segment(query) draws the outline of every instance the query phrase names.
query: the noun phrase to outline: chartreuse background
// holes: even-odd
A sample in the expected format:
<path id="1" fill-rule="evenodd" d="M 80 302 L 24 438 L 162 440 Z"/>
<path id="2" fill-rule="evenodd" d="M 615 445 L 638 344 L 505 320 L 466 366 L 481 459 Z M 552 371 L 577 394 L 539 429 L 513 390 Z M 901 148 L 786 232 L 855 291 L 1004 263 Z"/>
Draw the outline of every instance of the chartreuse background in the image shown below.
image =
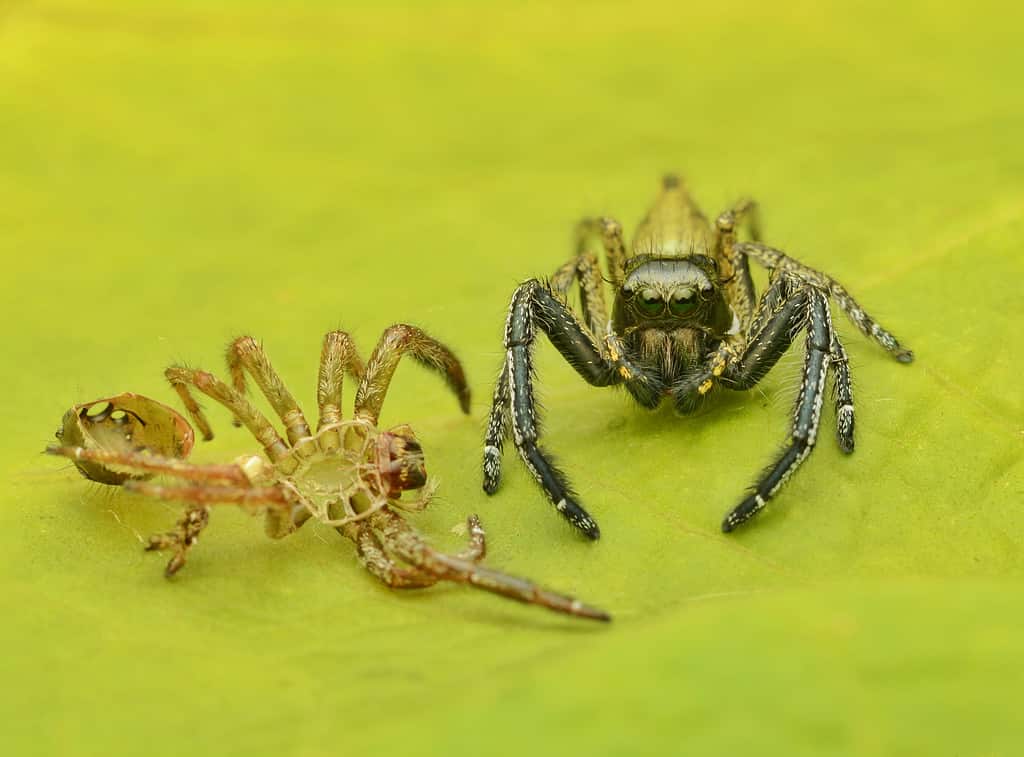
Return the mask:
<path id="1" fill-rule="evenodd" d="M 1024 655 L 1022 280 L 1024 273 L 1024 108 L 1020 13 L 993 4 L 864 4 L 853 10 L 807 2 L 768 11 L 763 3 L 315 3 L 66 1 L 0 2 L 0 321 L 2 328 L 0 727 L 7 754 L 548 754 L 1019 754 Z M 743 193 L 761 200 L 767 240 L 837 277 L 918 355 L 912 367 L 897 364 L 836 316 L 852 358 L 858 414 L 856 454 L 839 454 L 827 409 L 819 448 L 762 518 L 729 537 L 717 525 L 784 439 L 800 365 L 792 354 L 753 392 L 727 396 L 697 418 L 637 411 L 620 392 L 586 387 L 544 342 L 537 351 L 547 435 L 605 534 L 587 544 L 554 514 L 514 456 L 495 498 L 480 492 L 479 451 L 509 293 L 520 280 L 549 273 L 568 256 L 572 224 L 585 214 L 612 213 L 631 229 L 667 170 L 683 171 L 710 215 Z M 475 395 L 468 419 L 436 379 L 411 364 L 400 366 L 382 421 L 415 424 L 442 493 L 416 524 L 439 544 L 454 549 L 463 517 L 478 511 L 490 533 L 488 561 L 612 610 L 611 626 L 567 619 L 454 585 L 409 594 L 386 590 L 359 567 L 351 544 L 321 526 L 278 543 L 265 539 L 258 519 L 221 508 L 184 571 L 170 583 L 136 538 L 172 525 L 177 509 L 83 481 L 68 464 L 39 454 L 68 406 L 128 389 L 176 404 L 161 372 L 173 360 L 221 370 L 225 343 L 243 332 L 258 336 L 305 407 L 311 408 L 321 335 L 342 326 L 368 351 L 385 325 L 413 321 L 452 345 L 465 362 Z M 226 461 L 257 446 L 213 408 L 217 440 L 197 447 L 194 460 Z"/>

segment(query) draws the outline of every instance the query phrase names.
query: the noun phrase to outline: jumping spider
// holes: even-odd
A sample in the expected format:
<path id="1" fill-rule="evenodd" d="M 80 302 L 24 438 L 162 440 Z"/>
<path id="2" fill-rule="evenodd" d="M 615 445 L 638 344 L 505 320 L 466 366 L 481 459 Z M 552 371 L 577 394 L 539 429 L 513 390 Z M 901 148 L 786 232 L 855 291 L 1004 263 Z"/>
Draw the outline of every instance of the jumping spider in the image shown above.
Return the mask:
<path id="1" fill-rule="evenodd" d="M 609 218 L 583 220 L 577 228 L 577 252 L 547 283 L 532 278 L 519 286 L 512 295 L 504 335 L 505 360 L 495 388 L 483 454 L 483 490 L 492 495 L 500 483 L 502 446 L 509 433 L 527 468 L 556 508 L 575 527 L 594 540 L 600 535 L 597 523 L 577 501 L 568 480 L 539 445 L 538 415 L 534 397 L 532 350 L 539 329 L 583 379 L 594 386 L 623 385 L 640 405 L 651 410 L 668 397 L 681 414 L 692 413 L 715 386 L 749 391 L 772 369 L 800 330 L 806 331 L 802 384 L 795 405 L 789 442 L 739 505 L 726 515 L 721 529 L 731 531 L 763 509 L 813 449 L 817 437 L 826 376 L 832 369 L 839 448 L 847 454 L 854 450 L 854 411 L 848 358 L 831 321 L 830 296 L 863 334 L 873 339 L 901 363 L 910 363 L 914 355 L 871 318 L 837 281 L 760 242 L 755 203 L 747 198 L 720 215 L 713 229 L 679 179 L 671 175 L 664 178 L 660 195 L 634 235 L 631 254 L 627 254 L 620 224 Z M 607 318 L 600 264 L 586 246 L 596 235 L 605 249 L 608 279 L 616 292 L 611 319 Z M 758 300 L 747 262 L 751 259 L 769 269 L 769 285 Z M 569 309 L 565 298 L 575 280 L 579 282 L 582 318 Z M 753 242 L 737 241 L 737 227 L 745 222 Z"/>
<path id="2" fill-rule="evenodd" d="M 367 570 L 391 588 L 421 588 L 443 580 L 468 584 L 509 598 L 579 617 L 608 621 L 606 612 L 482 565 L 486 536 L 477 516 L 469 516 L 469 548 L 453 556 L 432 548 L 396 511 L 420 511 L 429 503 L 435 484 L 427 478 L 422 449 L 409 425 L 400 425 L 383 432 L 376 425 L 392 376 L 403 353 L 442 375 L 458 399 L 462 411 L 468 413 L 470 394 L 460 362 L 448 348 L 412 325 L 395 325 L 386 330 L 365 365 L 346 332 L 332 331 L 324 337 L 317 388 L 319 419 L 315 433 L 257 341 L 247 335 L 234 341 L 226 352 L 233 386 L 204 371 L 176 365 L 165 372 L 205 440 L 213 439 L 211 428 L 190 390 L 196 389 L 230 410 L 237 425 L 244 425 L 261 444 L 266 455 L 245 455 L 228 464 L 198 465 L 144 448 L 120 448 L 116 446 L 50 446 L 47 452 L 131 476 L 124 488 L 161 499 L 187 503 L 187 508 L 175 530 L 151 537 L 147 549 L 173 551 L 164 573 L 170 577 L 185 565 L 186 555 L 208 523 L 210 504 L 229 503 L 265 512 L 265 533 L 275 540 L 291 534 L 311 518 L 332 527 L 356 544 L 358 557 Z M 251 375 L 285 427 L 287 442 L 246 396 L 246 373 Z M 358 378 L 353 419 L 343 420 L 341 412 L 343 375 Z M 149 483 L 138 478 L 159 473 L 179 481 L 172 484 Z M 412 500 L 402 500 L 403 492 L 418 493 Z"/>

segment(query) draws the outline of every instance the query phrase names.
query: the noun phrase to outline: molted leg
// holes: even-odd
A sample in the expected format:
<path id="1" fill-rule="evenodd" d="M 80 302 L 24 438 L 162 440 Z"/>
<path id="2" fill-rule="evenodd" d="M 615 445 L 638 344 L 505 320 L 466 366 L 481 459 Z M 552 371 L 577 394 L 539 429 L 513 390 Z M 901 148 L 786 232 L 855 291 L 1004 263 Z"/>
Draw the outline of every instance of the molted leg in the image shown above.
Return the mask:
<path id="1" fill-rule="evenodd" d="M 809 314 L 802 385 L 795 405 L 790 440 L 778 458 L 762 475 L 746 498 L 728 514 L 722 524 L 722 531 L 729 532 L 752 517 L 761 510 L 809 455 L 816 442 L 826 378 L 830 361 L 834 336 L 826 295 L 815 289 L 809 289 Z"/>
<path id="2" fill-rule="evenodd" d="M 246 395 L 245 370 L 251 374 L 284 425 L 289 442 L 293 447 L 301 440 L 309 438 L 311 433 L 308 423 L 296 401 L 270 362 L 262 345 L 250 336 L 242 336 L 233 341 L 227 350 L 226 357 L 235 390 L 240 395 Z"/>
<path id="3" fill-rule="evenodd" d="M 288 456 L 290 449 L 263 414 L 258 410 L 241 394 L 208 372 L 196 370 L 181 366 L 172 366 L 165 370 L 165 376 L 180 397 L 188 412 L 207 441 L 213 438 L 213 433 L 200 407 L 191 394 L 188 387 L 193 386 L 228 409 L 236 419 L 240 420 L 261 444 L 272 461 L 276 463 Z"/>
<path id="4" fill-rule="evenodd" d="M 206 507 L 194 507 L 187 509 L 182 518 L 178 521 L 176 529 L 163 533 L 150 536 L 145 549 L 149 551 L 156 551 L 173 550 L 174 554 L 165 567 L 165 577 L 170 578 L 185 565 L 188 550 L 198 541 L 199 534 L 209 523 L 209 513 Z"/>
<path id="5" fill-rule="evenodd" d="M 390 588 L 402 589 L 407 588 L 423 588 L 431 586 L 439 581 L 440 577 L 429 572 L 402 567 L 396 564 L 387 554 L 380 540 L 370 525 L 366 524 L 358 532 L 356 539 L 358 558 L 367 570 Z"/>
<path id="6" fill-rule="evenodd" d="M 446 382 L 458 399 L 462 411 L 468 414 L 470 406 L 470 391 L 460 362 L 446 346 L 416 327 L 403 324 L 397 324 L 386 329 L 366 365 L 365 373 L 356 393 L 356 415 L 376 424 L 394 372 L 402 356 L 408 352 L 418 363 L 444 376 Z"/>
<path id="7" fill-rule="evenodd" d="M 479 518 L 475 513 L 467 517 L 468 541 L 468 546 L 456 555 L 461 559 L 476 562 L 481 561 L 486 555 L 486 534 Z"/>
<path id="8" fill-rule="evenodd" d="M 132 469 L 140 473 L 163 474 L 198 482 L 226 483 L 244 486 L 249 485 L 249 479 L 237 464 L 217 465 L 197 465 L 175 458 L 170 458 L 143 452 L 122 452 L 103 449 L 88 449 L 77 447 L 50 445 L 45 450 L 47 454 L 63 456 L 73 460 L 81 460 L 119 466 Z"/>
<path id="9" fill-rule="evenodd" d="M 434 585 L 445 576 L 417 567 L 400 566 L 390 555 L 387 547 L 376 533 L 372 524 L 364 523 L 358 530 L 355 537 L 358 557 L 367 570 L 391 588 L 424 588 Z M 469 531 L 469 546 L 456 556 L 457 559 L 475 563 L 483 559 L 486 551 L 485 533 L 477 515 L 472 515 L 467 520 Z"/>
<path id="10" fill-rule="evenodd" d="M 413 569 L 435 576 L 439 579 L 466 584 L 525 603 L 540 605 L 554 611 L 579 617 L 605 621 L 610 620 L 610 615 L 604 611 L 584 604 L 574 598 L 549 591 L 528 580 L 494 570 L 462 557 L 439 552 L 428 545 L 419 534 L 397 515 L 387 510 L 381 510 L 370 519 L 385 551 L 409 563 Z"/>
<path id="11" fill-rule="evenodd" d="M 195 485 L 164 485 L 138 481 L 128 481 L 123 486 L 126 490 L 164 500 L 176 501 L 205 506 L 212 504 L 233 504 L 241 506 L 259 507 L 263 506 L 290 507 L 291 501 L 282 488 L 275 486 L 216 486 L 199 484 Z"/>
<path id="12" fill-rule="evenodd" d="M 319 411 L 318 430 L 326 426 L 340 422 L 342 415 L 342 390 L 345 373 L 357 379 L 362 378 L 365 368 L 351 338 L 345 331 L 333 331 L 326 334 L 323 342 L 317 388 L 317 398 Z"/>

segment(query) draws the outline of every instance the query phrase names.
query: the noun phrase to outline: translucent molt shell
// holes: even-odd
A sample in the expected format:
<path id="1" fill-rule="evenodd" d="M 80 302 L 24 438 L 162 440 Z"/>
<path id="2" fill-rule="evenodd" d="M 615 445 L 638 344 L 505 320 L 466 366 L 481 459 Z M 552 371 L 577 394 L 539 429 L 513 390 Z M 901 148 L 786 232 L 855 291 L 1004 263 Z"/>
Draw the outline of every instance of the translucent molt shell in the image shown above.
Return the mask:
<path id="1" fill-rule="evenodd" d="M 171 408 L 150 398 L 133 393 L 125 393 L 74 406 L 65 413 L 61 427 L 55 434 L 62 445 L 122 452 L 135 452 L 143 450 L 159 455 L 184 459 L 190 454 L 194 444 L 194 431 L 182 416 Z M 151 475 L 119 466 L 87 461 L 74 461 L 81 473 L 90 480 L 105 484 L 118 485 L 130 479 L 148 479 Z"/>

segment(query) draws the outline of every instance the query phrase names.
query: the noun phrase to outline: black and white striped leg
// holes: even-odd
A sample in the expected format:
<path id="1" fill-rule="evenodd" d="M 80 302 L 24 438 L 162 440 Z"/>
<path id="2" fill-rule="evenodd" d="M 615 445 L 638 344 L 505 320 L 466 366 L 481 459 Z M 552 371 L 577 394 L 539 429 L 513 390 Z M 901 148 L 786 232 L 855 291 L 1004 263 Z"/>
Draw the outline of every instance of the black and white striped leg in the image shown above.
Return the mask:
<path id="1" fill-rule="evenodd" d="M 506 330 L 505 341 L 514 444 L 527 468 L 560 514 L 592 540 L 599 538 L 600 532 L 596 522 L 576 500 L 570 483 L 539 445 L 539 421 L 533 389 L 532 349 L 536 327 L 540 326 L 567 360 L 590 381 L 598 385 L 614 383 L 614 374 L 604 366 L 598 347 L 591 337 L 579 326 L 571 312 L 560 303 L 538 281 L 530 281 L 518 288 L 513 296 Z"/>
<path id="2" fill-rule="evenodd" d="M 570 484 L 539 445 L 539 419 L 533 389 L 532 348 L 539 328 L 575 370 L 592 386 L 607 386 L 627 381 L 641 382 L 646 380 L 642 374 L 632 375 L 621 361 L 605 357 L 594 337 L 566 305 L 538 280 L 530 280 L 518 287 L 512 297 L 505 332 L 506 363 L 502 373 L 507 374 L 510 415 L 514 444 L 529 471 L 559 512 L 573 525 L 590 538 L 597 539 L 600 533 L 597 524 L 577 501 Z M 503 410 L 496 405 L 491 418 L 485 455 L 485 465 L 500 452 L 500 446 L 494 443 L 503 433 Z M 495 393 L 495 400 L 498 405 L 506 401 L 499 377 L 499 386 Z M 485 472 L 485 487 L 489 475 Z"/>
<path id="3" fill-rule="evenodd" d="M 507 358 L 502 367 L 494 391 L 492 407 L 488 422 L 483 451 L 483 490 L 488 494 L 493 494 L 499 487 L 501 475 L 503 446 L 505 441 L 509 436 L 511 415 L 509 380 L 509 364 Z"/>
<path id="4" fill-rule="evenodd" d="M 837 427 L 836 430 L 839 447 L 846 454 L 852 453 L 854 449 L 854 435 L 855 421 L 851 379 L 847 354 L 836 332 L 834 332 L 831 350 L 832 354 L 831 361 L 833 368 L 833 388 Z"/>
<path id="5" fill-rule="evenodd" d="M 832 354 L 834 336 L 826 293 L 814 288 L 808 290 L 808 312 L 803 379 L 795 407 L 790 440 L 778 458 L 762 475 L 746 498 L 726 516 L 722 524 L 722 531 L 730 532 L 760 511 L 809 455 L 815 445 L 823 400 L 825 383 Z"/>

